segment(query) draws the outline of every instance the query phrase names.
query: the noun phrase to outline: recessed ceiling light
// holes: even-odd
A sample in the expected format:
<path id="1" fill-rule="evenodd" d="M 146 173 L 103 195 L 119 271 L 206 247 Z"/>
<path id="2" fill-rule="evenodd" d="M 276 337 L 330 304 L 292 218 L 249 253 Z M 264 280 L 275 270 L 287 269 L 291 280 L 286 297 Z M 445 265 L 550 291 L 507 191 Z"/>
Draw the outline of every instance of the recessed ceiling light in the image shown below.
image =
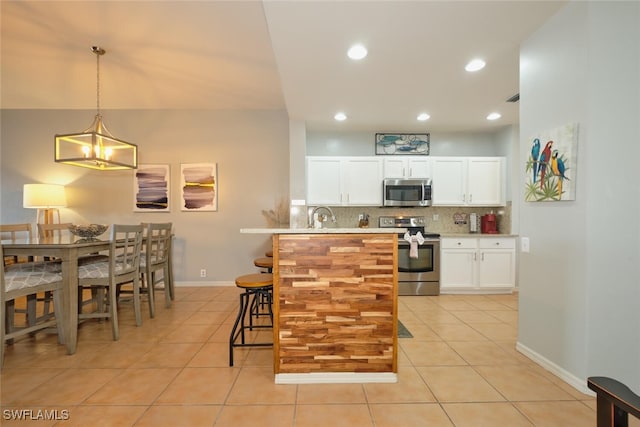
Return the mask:
<path id="1" fill-rule="evenodd" d="M 360 60 L 366 57 L 368 52 L 366 48 L 361 44 L 356 44 L 349 48 L 349 49 L 347 53 L 349 58 L 350 58 L 354 60 Z"/>
<path id="2" fill-rule="evenodd" d="M 485 67 L 486 63 L 481 59 L 473 59 L 465 66 L 465 70 L 469 72 L 473 72 L 478 71 Z"/>
<path id="3" fill-rule="evenodd" d="M 334 119 L 338 121 L 343 121 L 347 119 L 347 118 L 346 114 L 342 112 L 339 112 L 335 114 Z"/>
<path id="4" fill-rule="evenodd" d="M 500 118 L 501 118 L 501 114 L 496 112 L 492 112 L 494 113 L 490 113 L 487 117 L 486 116 L 487 120 L 496 120 Z"/>
<path id="5" fill-rule="evenodd" d="M 429 119 L 430 117 L 430 115 L 426 113 L 421 113 L 417 116 L 417 120 L 420 121 L 425 121 Z"/>

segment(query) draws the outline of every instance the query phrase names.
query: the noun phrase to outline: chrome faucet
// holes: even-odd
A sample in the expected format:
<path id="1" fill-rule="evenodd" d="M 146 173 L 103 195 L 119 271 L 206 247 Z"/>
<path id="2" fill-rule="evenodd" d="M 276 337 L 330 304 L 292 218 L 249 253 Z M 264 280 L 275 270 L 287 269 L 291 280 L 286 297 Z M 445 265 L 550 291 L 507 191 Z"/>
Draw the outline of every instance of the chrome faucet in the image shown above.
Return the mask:
<path id="1" fill-rule="evenodd" d="M 335 215 L 330 207 L 324 206 L 319 206 L 315 207 L 310 207 L 308 210 L 308 220 L 309 228 L 314 228 L 314 215 L 321 210 L 326 210 L 330 216 L 332 222 L 335 223 L 337 222 Z M 322 214 L 322 216 L 318 215 L 319 221 L 323 224 L 327 219 L 325 214 Z M 320 228 L 322 228 L 322 224 L 321 226 Z"/>

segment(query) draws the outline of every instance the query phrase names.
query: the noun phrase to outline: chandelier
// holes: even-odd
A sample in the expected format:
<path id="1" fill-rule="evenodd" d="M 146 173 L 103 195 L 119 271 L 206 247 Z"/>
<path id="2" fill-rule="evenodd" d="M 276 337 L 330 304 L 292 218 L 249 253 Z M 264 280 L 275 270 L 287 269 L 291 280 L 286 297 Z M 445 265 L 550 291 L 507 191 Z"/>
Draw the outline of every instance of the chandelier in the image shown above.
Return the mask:
<path id="1" fill-rule="evenodd" d="M 106 52 L 102 47 L 94 46 L 90 49 L 96 55 L 97 63 L 97 113 L 91 126 L 82 132 L 70 134 L 55 134 L 55 162 L 99 170 L 137 169 L 137 145 L 124 141 L 113 136 L 104 125 L 100 107 L 100 58 Z"/>

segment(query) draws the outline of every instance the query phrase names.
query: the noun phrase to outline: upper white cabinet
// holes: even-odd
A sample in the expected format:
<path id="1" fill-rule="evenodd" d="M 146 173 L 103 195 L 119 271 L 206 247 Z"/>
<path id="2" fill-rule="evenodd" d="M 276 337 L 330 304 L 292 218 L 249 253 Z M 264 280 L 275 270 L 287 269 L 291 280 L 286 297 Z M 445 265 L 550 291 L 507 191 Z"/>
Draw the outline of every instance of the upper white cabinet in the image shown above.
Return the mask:
<path id="1" fill-rule="evenodd" d="M 504 158 L 500 157 L 433 157 L 432 161 L 433 189 L 433 205 L 450 206 L 499 206 L 505 204 L 505 187 Z"/>
<path id="2" fill-rule="evenodd" d="M 343 205 L 366 206 L 380 206 L 382 202 L 382 159 L 378 157 L 307 157 L 307 205 L 322 205 L 339 206 Z"/>
<path id="3" fill-rule="evenodd" d="M 391 156 L 383 158 L 383 178 L 402 178 L 406 179 L 419 178 L 431 178 L 431 159 L 427 156 Z"/>

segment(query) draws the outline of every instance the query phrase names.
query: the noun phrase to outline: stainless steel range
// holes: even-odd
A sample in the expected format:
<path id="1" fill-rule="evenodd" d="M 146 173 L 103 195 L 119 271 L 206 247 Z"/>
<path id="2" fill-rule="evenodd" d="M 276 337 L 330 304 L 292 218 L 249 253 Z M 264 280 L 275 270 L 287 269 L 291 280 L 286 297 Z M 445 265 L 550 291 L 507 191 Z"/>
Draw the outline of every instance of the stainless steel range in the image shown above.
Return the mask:
<path id="1" fill-rule="evenodd" d="M 414 251 L 411 250 L 411 243 L 405 239 L 405 233 L 398 233 L 398 295 L 440 295 L 440 234 L 425 232 L 425 218 L 408 216 L 381 216 L 379 220 L 379 228 L 406 228 L 410 239 L 419 232 L 424 238 L 423 243 L 414 242 Z"/>

